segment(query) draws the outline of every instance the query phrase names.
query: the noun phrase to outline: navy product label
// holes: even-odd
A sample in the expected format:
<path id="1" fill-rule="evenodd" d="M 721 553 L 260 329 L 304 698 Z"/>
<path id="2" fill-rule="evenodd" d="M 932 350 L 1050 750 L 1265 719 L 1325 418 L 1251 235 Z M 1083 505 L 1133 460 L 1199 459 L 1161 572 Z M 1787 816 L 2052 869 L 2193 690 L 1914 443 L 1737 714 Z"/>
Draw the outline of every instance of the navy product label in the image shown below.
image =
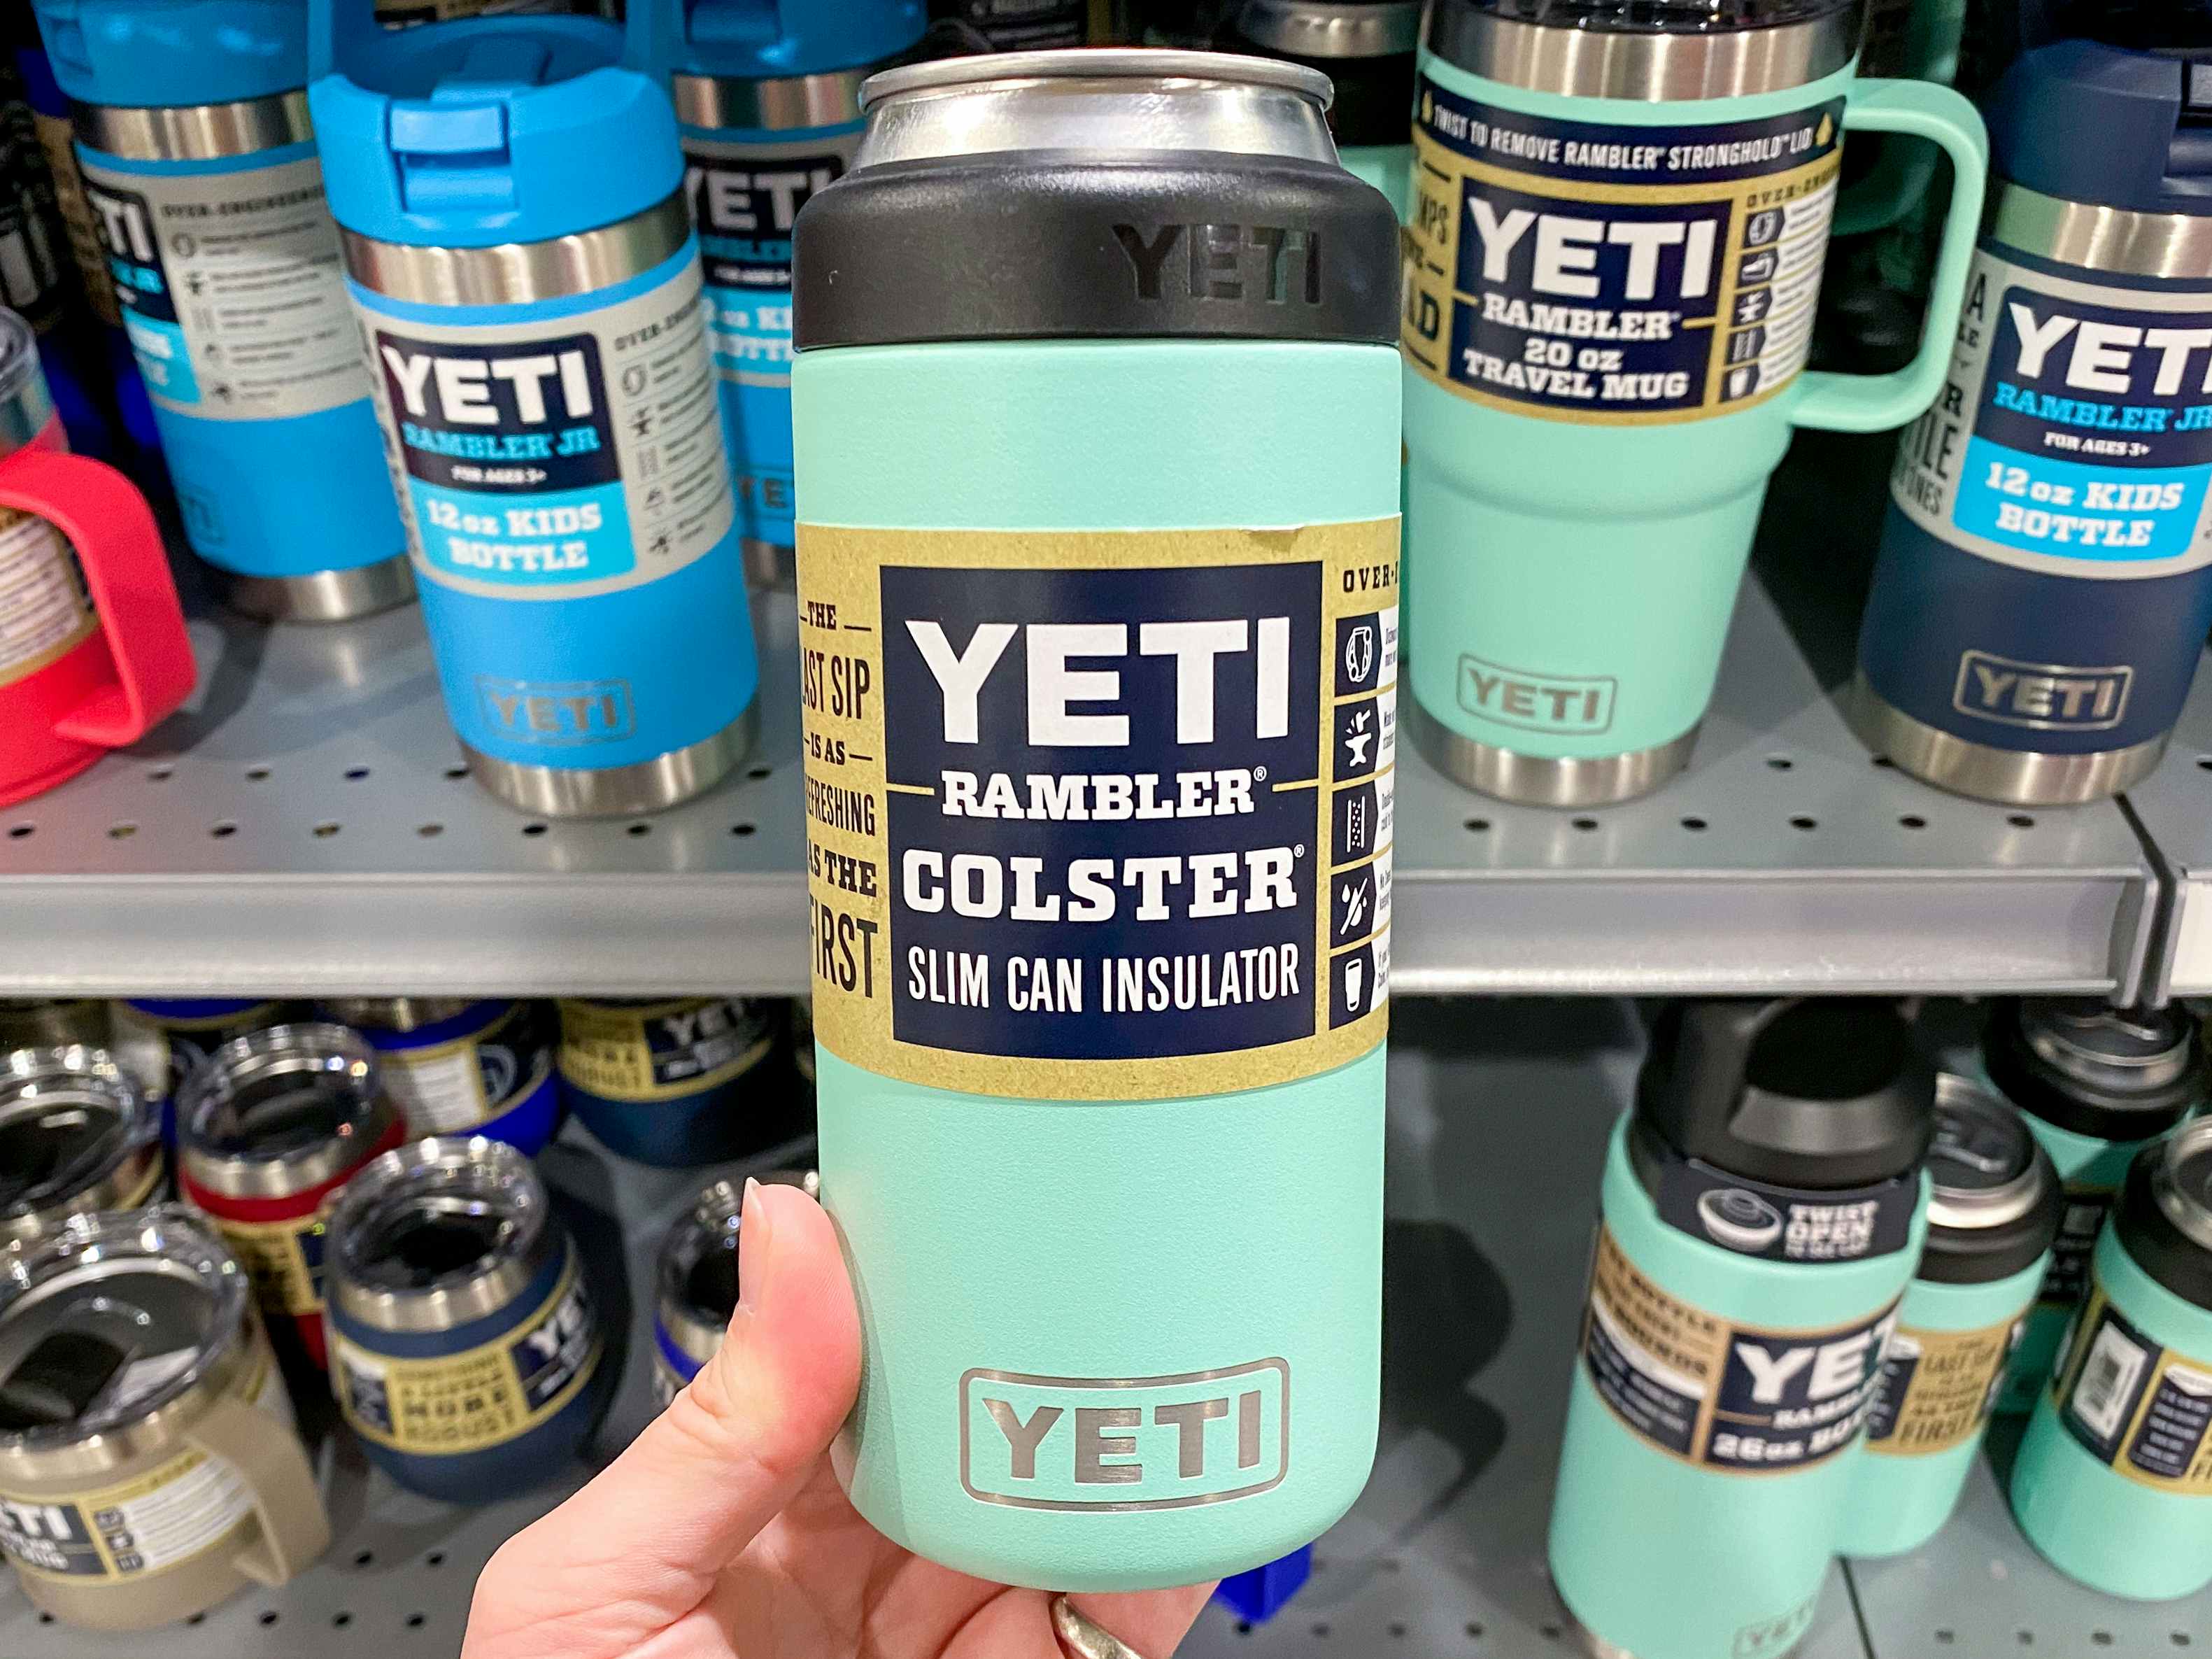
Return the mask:
<path id="1" fill-rule="evenodd" d="M 1826 1461 L 1849 1448 L 1862 1432 L 1881 1380 L 1882 1355 L 1897 1316 L 1894 1303 L 1863 1321 L 1822 1330 L 1773 1330 L 1739 1325 L 1672 1296 L 1638 1272 L 1607 1228 L 1600 1229 L 1581 1344 L 1585 1374 L 1601 1399 L 1629 1431 L 1664 1452 L 1703 1468 L 1741 1474 L 1786 1472 Z"/>
<path id="2" fill-rule="evenodd" d="M 1431 380 L 1471 400 L 1543 418 L 1607 423 L 1693 420 L 1746 408 L 1787 387 L 1807 362 L 1840 161 L 1841 99 L 1768 118 L 1724 124 L 1638 126 L 1551 119 L 1465 98 L 1423 76 L 1413 124 L 1418 198 L 1407 231 L 1408 279 L 1401 341 L 1410 362 Z"/>
<path id="3" fill-rule="evenodd" d="M 823 130 L 799 139 L 731 139 L 685 132 L 686 190 L 699 235 L 707 292 L 708 339 L 718 374 L 742 384 L 787 386 L 791 360 L 792 234 L 797 214 L 810 198 L 843 174 L 858 144 L 863 125 L 856 121 L 845 127 Z"/>
<path id="4" fill-rule="evenodd" d="M 1866 1431 L 1869 1452 L 1893 1456 L 1920 1456 L 1947 1451 L 1972 1440 L 1980 1432 L 2004 1386 L 2007 1364 L 2025 1325 L 2016 1318 L 1972 1330 L 1936 1330 L 1899 1325 L 1887 1345 Z"/>
<path id="5" fill-rule="evenodd" d="M 0 687 L 4 687 L 51 665 L 90 637 L 98 625 L 83 574 L 72 549 L 51 522 L 14 508 L 0 507 Z"/>
<path id="6" fill-rule="evenodd" d="M 1276 531 L 994 532 L 855 530 L 800 524 L 802 707 L 817 1032 L 839 1057 L 882 1074 L 938 1086 L 1031 1098 L 1157 1098 L 1222 1092 L 1310 1077 L 1363 1054 L 1383 1040 L 1389 977 L 1396 729 L 1397 520 Z"/>
<path id="7" fill-rule="evenodd" d="M 2091 1292 L 2069 1333 L 2067 1347 L 2052 1380 L 2052 1395 L 2062 1425 L 2079 1443 L 2123 1476 L 2166 1492 L 2212 1498 L 2212 1357 L 2185 1355 L 2160 1346 L 2113 1306 L 2101 1284 L 2093 1278 Z"/>
<path id="8" fill-rule="evenodd" d="M 568 1000 L 560 1003 L 561 1036 L 558 1066 L 562 1077 L 573 1085 L 600 1098 L 634 1103 L 654 1103 L 689 1099 L 730 1083 L 759 1064 L 773 1048 L 775 1033 L 769 1003 L 744 998 L 694 998 L 636 1004 Z"/>
<path id="9" fill-rule="evenodd" d="M 539 1426 L 565 1408 L 588 1383 L 602 1357 L 603 1346 L 597 1322 L 571 1250 L 557 1285 L 543 1304 L 507 1333 L 483 1345 L 444 1356 L 400 1358 L 378 1353 L 333 1330 L 330 1342 L 332 1382 L 343 1414 L 353 1431 L 374 1443 L 408 1454 L 461 1455 L 504 1444 Z"/>
<path id="10" fill-rule="evenodd" d="M 2212 289 L 2163 284 L 2154 289 L 2118 288 L 2029 270 L 1986 247 L 1976 255 L 1944 395 L 1905 433 L 1893 473 L 1893 494 L 1900 510 L 1919 527 L 1973 555 L 2022 569 L 2093 580 L 2138 580 L 2195 570 L 2212 562 L 2212 533 L 2207 533 L 2207 482 L 2212 479 Z M 1956 665 L 1955 709 L 1984 720 L 2037 730 L 2109 730 L 2124 718 L 2131 688 L 2126 663 L 2046 664 L 2011 661 L 1996 636 L 1987 650 L 1967 650 Z"/>
<path id="11" fill-rule="evenodd" d="M 371 386 L 346 300 L 337 233 L 325 202 L 319 164 L 313 156 L 222 173 L 155 173 L 121 170 L 83 152 L 86 199 L 105 245 L 114 293 L 148 391 L 159 405 L 210 420 L 266 420 L 311 414 L 349 404 L 368 395 Z"/>
<path id="12" fill-rule="evenodd" d="M 1895 1253 L 1907 1246 L 1921 1189 L 1918 1172 L 1862 1188 L 1814 1193 L 1776 1187 L 1721 1171 L 1698 1160 L 1676 1158 L 1662 1164 L 1655 1203 L 1662 1219 L 1692 1237 L 1736 1253 L 1774 1261 L 1808 1263 L 1850 1261 Z"/>
<path id="13" fill-rule="evenodd" d="M 707 344 L 697 265 L 683 260 L 671 276 L 644 292 L 590 312 L 551 319 L 459 325 L 398 319 L 379 313 L 375 295 L 355 290 L 377 368 L 374 390 L 418 574 L 457 590 L 508 599 L 571 599 L 639 587 L 696 562 L 730 534 L 734 510 Z M 477 686 L 495 727 L 516 724 L 503 714 L 529 696 L 571 696 L 594 706 L 577 728 L 592 737 L 627 735 L 635 721 L 624 688 L 583 685 L 550 688 L 498 681 Z"/>
<path id="14" fill-rule="evenodd" d="M 403 1047 L 387 1036 L 381 1046 L 386 1087 L 406 1116 L 410 1138 L 466 1133 L 504 1115 L 550 1081 L 554 1063 L 552 1032 L 538 1004 L 516 1003 L 497 1014 L 479 1031 L 438 1042 Z"/>

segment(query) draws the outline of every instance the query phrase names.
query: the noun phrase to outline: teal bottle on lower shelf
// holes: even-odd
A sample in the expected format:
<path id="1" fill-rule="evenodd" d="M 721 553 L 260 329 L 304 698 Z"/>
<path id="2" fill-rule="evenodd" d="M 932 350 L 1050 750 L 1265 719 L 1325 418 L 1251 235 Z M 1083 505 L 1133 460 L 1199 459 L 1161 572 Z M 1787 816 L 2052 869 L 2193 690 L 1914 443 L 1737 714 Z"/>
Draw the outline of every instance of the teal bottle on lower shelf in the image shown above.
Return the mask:
<path id="1" fill-rule="evenodd" d="M 1939 1532 L 1959 1502 L 2027 1313 L 2048 1269 L 2063 1201 L 2056 1175 L 2019 1112 L 1980 1082 L 1948 1073 L 1938 1079 L 1936 1139 L 1929 1158 L 1930 1192 L 1927 1241 L 1886 1352 L 1839 1546 L 1845 1556 L 1883 1557 L 1916 1549 Z"/>
<path id="2" fill-rule="evenodd" d="M 1208 76 L 1161 76 L 1134 53 L 952 58 L 877 76 L 855 163 L 799 216 L 793 399 L 821 1194 L 844 1240 L 860 1302 L 864 1358 L 857 1407 L 831 1456 L 857 1510 L 886 1536 L 929 1559 L 1000 1583 L 1099 1591 L 1191 1583 L 1265 1565 L 1325 1531 L 1360 1493 L 1378 1419 L 1383 1099 L 1393 771 L 1399 384 L 1395 338 L 1395 228 L 1383 198 L 1343 172 L 1321 115 L 1328 83 L 1304 66 L 1224 56 Z M 991 118 L 992 153 L 969 153 L 975 111 Z"/>
<path id="3" fill-rule="evenodd" d="M 2052 1374 L 2069 1320 L 2084 1294 L 2091 1255 L 2134 1157 L 2195 1111 L 2212 1085 L 2194 1019 L 2182 1008 L 2119 1010 L 2097 999 L 2006 999 L 1993 1004 L 1983 1042 L 1982 1064 L 1988 1078 L 2022 1113 L 2031 1132 L 2052 1160 L 2065 1198 L 2051 1269 L 2030 1310 L 1996 1409 L 2002 1415 L 2032 1412 Z"/>
<path id="4" fill-rule="evenodd" d="M 1548 1542 L 1550 1572 L 1565 1608 L 1601 1650 L 1645 1659 L 1726 1659 L 1748 1652 L 1783 1653 L 1808 1629 L 1839 1540 L 1883 1347 L 1926 1233 L 1922 1176 L 1933 1079 L 1907 1054 L 1903 1021 L 1892 1007 L 1839 1001 L 1695 1005 L 1664 1017 L 1632 1118 L 1616 1130 L 1607 1155 L 1590 1293 L 1570 1400 Z"/>
<path id="5" fill-rule="evenodd" d="M 2042 1554 L 2067 1575 L 2109 1595 L 2149 1601 L 2188 1596 L 2212 1583 L 2212 1122 L 2197 1122 L 2142 1151 L 2131 1167 L 2121 1197 L 2096 1246 L 2087 1293 L 2052 1386 L 2042 1394 L 2013 1469 L 2009 1495 L 2022 1532 Z"/>

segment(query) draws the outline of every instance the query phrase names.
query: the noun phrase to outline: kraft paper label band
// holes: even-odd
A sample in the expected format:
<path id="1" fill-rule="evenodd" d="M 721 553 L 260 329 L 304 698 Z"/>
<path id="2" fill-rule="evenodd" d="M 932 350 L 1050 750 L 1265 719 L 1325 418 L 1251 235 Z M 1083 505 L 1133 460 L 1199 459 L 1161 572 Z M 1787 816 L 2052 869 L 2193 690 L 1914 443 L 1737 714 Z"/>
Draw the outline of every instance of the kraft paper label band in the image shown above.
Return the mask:
<path id="1" fill-rule="evenodd" d="M 761 1008 L 744 998 L 687 999 L 636 1008 L 562 1001 L 559 1072 L 574 1086 L 602 1098 L 643 1104 L 690 1098 L 739 1078 L 766 1057 L 774 1042 Z"/>
<path id="2" fill-rule="evenodd" d="M 264 1311 L 300 1316 L 315 1314 L 323 1307 L 324 1249 L 327 1219 L 321 1210 L 295 1218 L 255 1224 L 215 1217 L 217 1227 L 252 1280 L 258 1304 Z"/>
<path id="3" fill-rule="evenodd" d="M 802 697 L 817 1033 L 841 1058 L 879 1074 L 939 1087 L 1032 1099 L 1158 1099 L 1231 1091 L 1317 1075 L 1369 1053 L 1386 1035 L 1395 776 L 1398 520 L 1395 518 L 1273 531 L 997 532 L 799 527 Z"/>
<path id="4" fill-rule="evenodd" d="M 2118 1474 L 2157 1491 L 2212 1498 L 2212 1357 L 2180 1355 L 2148 1338 L 2112 1305 L 2100 1284 L 2096 1285 L 2069 1334 L 2069 1346 L 2051 1384 L 2061 1422 L 2075 1440 Z"/>
<path id="5" fill-rule="evenodd" d="M 1425 378 L 1469 400 L 1524 415 L 1582 423 L 1627 424 L 1693 420 L 1746 409 L 1781 392 L 1806 364 L 1839 168 L 1843 100 L 1834 99 L 1781 115 L 1735 123 L 1650 126 L 1556 120 L 1467 99 L 1422 77 L 1413 129 L 1417 201 L 1408 229 L 1407 297 L 1401 339 L 1408 360 Z"/>
<path id="6" fill-rule="evenodd" d="M 331 1375 L 343 1415 L 356 1432 L 377 1443 L 406 1454 L 459 1455 L 506 1444 L 559 1413 L 590 1381 L 602 1357 L 602 1345 L 595 1316 L 571 1250 L 557 1285 L 535 1312 L 493 1341 L 449 1355 L 402 1358 L 375 1353 L 333 1330 L 331 1343 Z"/>
<path id="7" fill-rule="evenodd" d="M 1881 1371 L 1866 1431 L 1869 1452 L 1893 1456 L 1920 1456 L 1947 1451 L 1973 1439 L 1987 1419 L 2004 1382 L 2007 1364 L 2024 1325 L 2016 1317 L 1973 1330 L 1933 1330 L 1899 1326 L 1883 1355 Z"/>
<path id="8" fill-rule="evenodd" d="M 0 507 L 0 687 L 9 685 L 58 661 L 91 635 L 98 623 L 76 556 L 56 527 L 43 519 L 15 508 Z"/>
<path id="9" fill-rule="evenodd" d="M 1822 1330 L 1773 1330 L 1739 1325 L 1671 1296 L 1638 1272 L 1606 1228 L 1599 1236 L 1581 1348 L 1589 1384 L 1621 1424 L 1649 1444 L 1703 1469 L 1733 1474 L 1784 1473 L 1822 1462 L 1849 1448 L 1863 1427 L 1881 1375 L 1881 1357 L 1895 1318 L 1895 1302 L 1872 1318 Z"/>
<path id="10" fill-rule="evenodd" d="M 62 1581 L 137 1579 L 198 1559 L 228 1545 L 255 1513 L 254 1495 L 244 1478 L 227 1462 L 191 1448 L 128 1480 L 85 1492 L 58 1496 L 0 1491 L 0 1550 L 21 1572 Z M 264 1395 L 273 1381 L 280 1400 L 283 1386 L 258 1362 L 240 1391 L 250 1400 Z M 288 1427 L 272 1414 L 270 1427 Z"/>

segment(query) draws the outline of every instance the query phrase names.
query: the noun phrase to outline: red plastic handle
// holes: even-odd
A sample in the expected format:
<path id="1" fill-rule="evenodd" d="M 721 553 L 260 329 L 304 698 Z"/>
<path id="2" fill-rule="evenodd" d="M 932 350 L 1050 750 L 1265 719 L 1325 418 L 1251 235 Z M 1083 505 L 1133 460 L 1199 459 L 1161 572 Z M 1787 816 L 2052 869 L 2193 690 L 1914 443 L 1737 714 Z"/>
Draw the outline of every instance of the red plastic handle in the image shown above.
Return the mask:
<path id="1" fill-rule="evenodd" d="M 55 724 L 60 737 L 109 748 L 136 742 L 189 696 L 197 672 L 179 603 L 157 523 L 143 496 L 125 476 L 109 465 L 35 443 L 17 451 L 0 465 L 0 502 L 52 522 L 79 556 L 95 610 L 101 620 L 118 678 Z"/>

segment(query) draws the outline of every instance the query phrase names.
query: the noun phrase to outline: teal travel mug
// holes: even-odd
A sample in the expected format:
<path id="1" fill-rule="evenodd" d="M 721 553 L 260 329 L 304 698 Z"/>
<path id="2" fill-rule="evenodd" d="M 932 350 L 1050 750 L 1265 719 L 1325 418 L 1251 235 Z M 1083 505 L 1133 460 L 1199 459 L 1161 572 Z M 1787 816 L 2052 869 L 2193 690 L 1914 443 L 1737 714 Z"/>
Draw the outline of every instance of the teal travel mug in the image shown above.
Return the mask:
<path id="1" fill-rule="evenodd" d="M 861 1308 L 865 1360 L 857 1408 L 832 1457 L 857 1509 L 890 1539 L 994 1582 L 1066 1590 L 1191 1583 L 1261 1565 L 1315 1538 L 1350 1506 L 1370 1470 L 1377 1415 L 1384 1041 L 1389 945 L 1400 385 L 1395 349 L 1397 228 L 1386 198 L 1337 165 L 1322 75 L 1281 61 L 1170 51 L 1109 50 L 968 57 L 890 70 L 862 88 L 869 124 L 851 170 L 799 216 L 793 374 L 802 697 L 823 1198 L 845 1237 Z"/>
<path id="2" fill-rule="evenodd" d="M 1926 1233 L 1921 1164 L 1929 1142 L 1934 1082 L 1895 1005 L 1856 999 L 1677 1003 L 1661 1017 L 1632 1115 L 1616 1129 L 1607 1160 L 1589 1293 L 1567 1414 L 1547 1551 L 1555 1588 L 1593 1651 L 1640 1659 L 1721 1659 L 1787 1651 L 1806 1632 L 1843 1533 L 1859 1439 L 1881 1374 L 1881 1358 Z"/>
<path id="3" fill-rule="evenodd" d="M 1625 799 L 1655 787 L 1686 763 L 1710 695 L 1767 479 L 1799 425 L 1867 432 L 1899 424 L 1922 411 L 1942 385 L 1980 210 L 1985 154 L 1980 120 L 1957 94 L 1924 83 L 1855 79 L 1858 7 L 1850 0 L 1751 0 L 1722 9 L 1678 0 L 1437 0 L 1427 15 L 1414 110 L 1416 163 L 1404 328 L 1411 645 L 1407 653 L 1421 739 L 1441 767 L 1462 783 L 1514 800 L 1565 807 Z M 1905 369 L 1873 377 L 1805 372 L 1845 131 L 1914 133 L 1939 143 L 1954 161 L 1950 209 L 1920 352 Z"/>
<path id="4" fill-rule="evenodd" d="M 1991 1083 L 2023 1113 L 2030 1131 L 2051 1156 L 2063 1189 L 2063 1212 L 2051 1263 L 2014 1354 L 1997 1411 L 2009 1415 L 2031 1412 L 2051 1375 L 2069 1318 L 2085 1294 L 2091 1255 L 2131 1163 L 2145 1145 L 2166 1134 L 2195 1111 L 2212 1085 L 2194 1020 L 2181 1008 L 2120 1010 L 2093 999 L 2001 1000 L 1994 1006 L 1983 1038 L 1982 1063 Z"/>
<path id="5" fill-rule="evenodd" d="M 2047 1267 L 2063 1204 L 2056 1172 L 2014 1108 L 1976 1081 L 1948 1073 L 1938 1079 L 1935 1138 L 1928 1161 L 1930 1190 L 1926 1244 L 1886 1351 L 1862 1456 L 1857 1460 L 1840 1548 L 1845 1555 L 1880 1558 L 1916 1549 L 1938 1532 L 1956 1506 L 2003 1380 L 2009 1357 Z"/>
<path id="6" fill-rule="evenodd" d="M 2009 1492 L 2024 1534 L 2062 1571 L 2110 1595 L 2154 1601 L 2188 1595 L 2212 1583 L 2212 1121 L 2196 1122 L 2137 1154 L 2121 1197 L 2097 1244 L 2088 1289 L 2053 1386 L 2039 1399 L 2013 1471 Z"/>

